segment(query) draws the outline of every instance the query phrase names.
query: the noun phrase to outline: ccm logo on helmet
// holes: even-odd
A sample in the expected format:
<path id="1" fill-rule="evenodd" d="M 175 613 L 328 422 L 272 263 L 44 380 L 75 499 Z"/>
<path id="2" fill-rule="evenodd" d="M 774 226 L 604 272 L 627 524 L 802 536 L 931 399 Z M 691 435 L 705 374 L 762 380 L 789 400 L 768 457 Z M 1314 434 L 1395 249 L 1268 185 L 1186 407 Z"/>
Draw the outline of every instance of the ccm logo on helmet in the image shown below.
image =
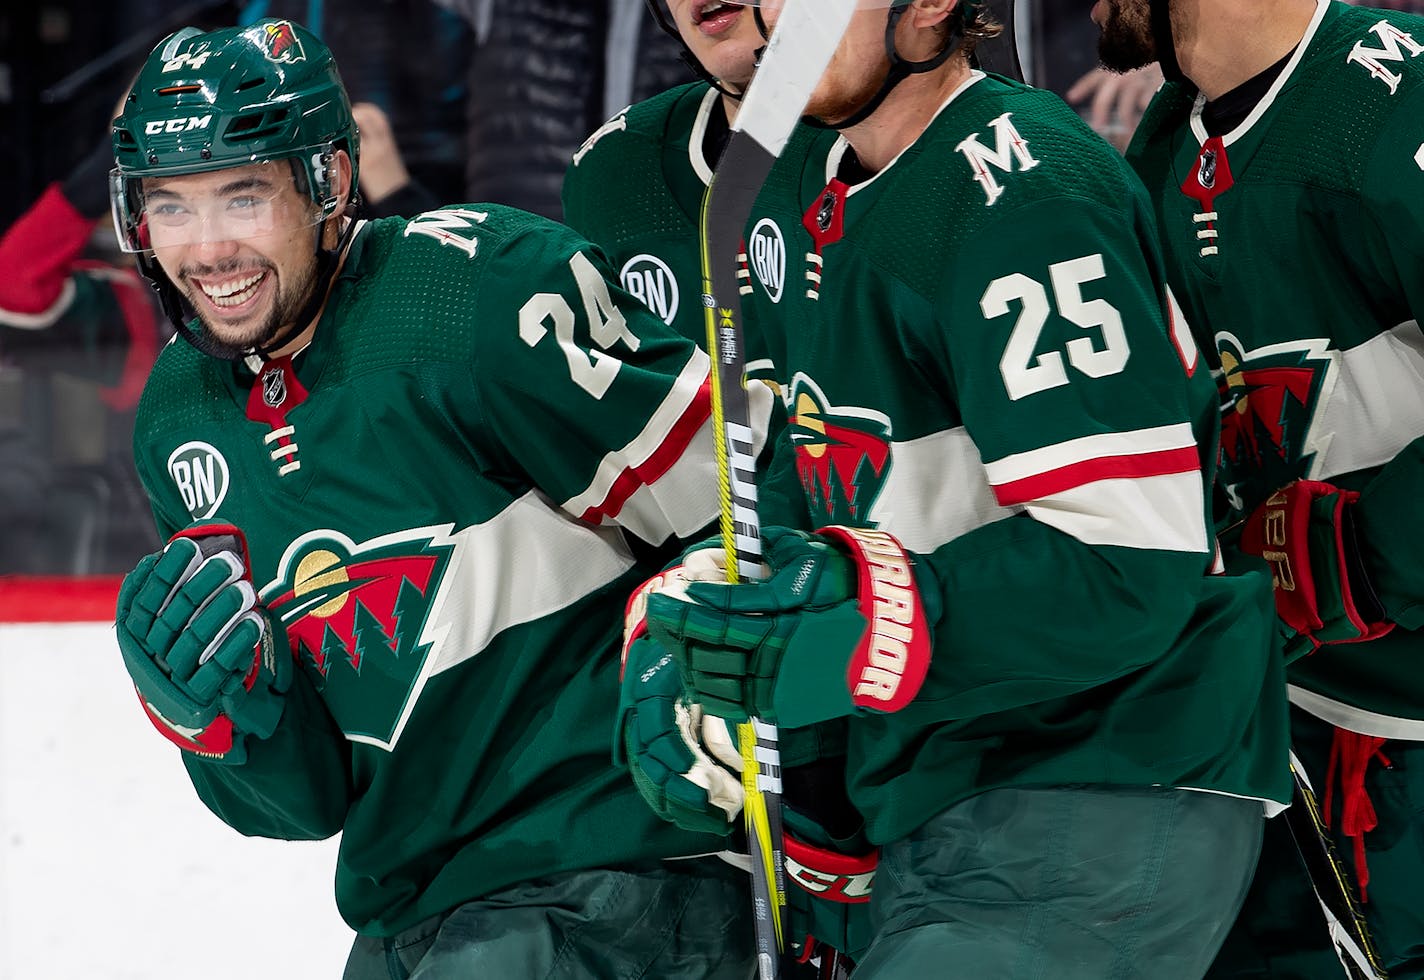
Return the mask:
<path id="1" fill-rule="evenodd" d="M 155 120 L 145 124 L 145 134 L 150 135 L 156 135 L 162 133 L 180 133 L 206 129 L 210 124 L 212 116 L 209 114 L 201 117 L 178 118 L 167 120 Z"/>

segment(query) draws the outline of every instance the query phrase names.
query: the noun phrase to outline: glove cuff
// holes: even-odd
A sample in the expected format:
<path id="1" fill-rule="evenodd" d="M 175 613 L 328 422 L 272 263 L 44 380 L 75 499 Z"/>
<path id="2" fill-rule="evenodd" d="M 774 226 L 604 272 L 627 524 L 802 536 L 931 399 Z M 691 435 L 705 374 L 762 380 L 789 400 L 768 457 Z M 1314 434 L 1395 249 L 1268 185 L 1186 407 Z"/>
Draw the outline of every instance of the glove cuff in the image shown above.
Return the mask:
<path id="1" fill-rule="evenodd" d="M 202 730 L 186 729 L 167 719 L 136 689 L 142 708 L 157 731 L 180 748 L 196 756 L 213 761 L 237 764 L 245 761 L 244 745 L 235 732 L 231 719 L 224 715 L 219 715 Z"/>
<path id="2" fill-rule="evenodd" d="M 817 533 L 847 550 L 857 569 L 857 604 L 868 625 L 852 655 L 847 671 L 847 684 L 854 706 L 884 712 L 896 712 L 912 702 L 927 675 L 932 653 L 930 632 L 923 602 L 913 572 L 910 557 L 897 540 L 887 532 L 838 526 L 821 527 Z"/>
<path id="3" fill-rule="evenodd" d="M 869 902 L 879 857 L 878 848 L 863 854 L 844 854 L 818 847 L 796 837 L 788 831 L 784 836 L 785 867 L 788 881 L 817 898 L 844 904 L 861 904 Z"/>

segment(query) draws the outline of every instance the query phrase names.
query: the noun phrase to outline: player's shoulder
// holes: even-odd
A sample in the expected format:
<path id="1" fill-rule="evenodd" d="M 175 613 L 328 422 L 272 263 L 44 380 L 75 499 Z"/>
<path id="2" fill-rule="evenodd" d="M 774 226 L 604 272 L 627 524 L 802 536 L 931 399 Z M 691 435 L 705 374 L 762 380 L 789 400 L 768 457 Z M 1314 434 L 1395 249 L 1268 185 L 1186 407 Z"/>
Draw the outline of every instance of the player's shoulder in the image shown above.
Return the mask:
<path id="1" fill-rule="evenodd" d="M 1416 173 L 1424 164 L 1411 159 L 1424 144 L 1424 17 L 1401 11 L 1357 7 L 1332 2 L 1317 25 L 1298 66 L 1287 81 L 1270 114 L 1270 131 L 1259 157 L 1265 165 L 1297 174 L 1308 183 L 1349 193 L 1365 192 L 1382 178 L 1387 184 L 1411 167 Z"/>
<path id="2" fill-rule="evenodd" d="M 1351 120 L 1371 121 L 1405 111 L 1417 111 L 1424 91 L 1424 16 L 1402 11 L 1350 6 L 1335 0 L 1317 26 L 1295 76 L 1288 82 L 1287 90 L 1295 89 L 1296 102 L 1311 106 L 1332 125 L 1348 125 Z"/>
<path id="3" fill-rule="evenodd" d="M 143 442 L 148 434 L 170 431 L 178 424 L 191 421 L 194 407 L 222 403 L 224 399 L 219 370 L 226 367 L 226 363 L 204 354 L 175 334 L 161 349 L 149 373 L 136 410 L 135 423 L 135 442 Z M 195 320 L 191 329 L 201 329 Z"/>
<path id="4" fill-rule="evenodd" d="M 985 225 L 1005 223 L 1024 208 L 1037 208 L 1049 201 L 1079 202 L 1098 210 L 1114 211 L 1128 207 L 1136 182 L 1119 153 L 1088 127 L 1078 114 L 1052 93 L 997 76 L 986 76 L 961 93 L 932 125 L 924 150 L 912 164 L 917 195 L 961 229 L 973 230 Z"/>
<path id="5" fill-rule="evenodd" d="M 622 110 L 590 134 L 573 155 L 568 172 L 569 176 L 599 172 L 608 168 L 626 166 L 630 156 L 658 155 L 669 142 L 686 142 L 697 115 L 713 92 L 709 84 L 699 81 L 677 86 Z"/>
<path id="6" fill-rule="evenodd" d="M 366 222 L 348 263 L 352 276 L 362 278 L 374 276 L 402 287 L 406 276 L 414 275 L 427 280 L 447 279 L 468 284 L 480 281 L 515 262 L 530 262 L 532 243 L 538 243 L 535 253 L 562 251 L 583 240 L 573 230 L 557 221 L 513 207 L 491 203 L 463 203 L 447 205 L 408 217 L 395 216 Z M 528 267 L 528 275 L 538 275 L 538 262 Z"/>
<path id="7" fill-rule="evenodd" d="M 591 246 L 570 228 L 538 215 L 498 204 L 467 203 L 446 206 L 407 218 L 393 217 L 367 222 L 356 237 L 334 294 L 345 349 L 355 352 L 359 347 L 373 363 L 392 357 L 417 356 L 422 359 L 464 359 L 475 346 L 483 323 L 517 318 L 520 306 L 556 275 L 568 276 L 570 256 Z"/>

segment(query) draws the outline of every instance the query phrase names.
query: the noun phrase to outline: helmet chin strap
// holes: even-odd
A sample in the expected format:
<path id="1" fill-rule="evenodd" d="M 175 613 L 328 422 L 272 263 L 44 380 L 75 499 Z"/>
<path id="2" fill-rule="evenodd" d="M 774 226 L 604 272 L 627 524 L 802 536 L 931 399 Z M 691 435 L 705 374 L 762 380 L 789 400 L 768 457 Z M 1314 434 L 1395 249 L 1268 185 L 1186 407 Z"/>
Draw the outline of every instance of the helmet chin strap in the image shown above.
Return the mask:
<path id="1" fill-rule="evenodd" d="M 1170 0 L 1151 0 L 1150 7 L 1151 21 L 1154 49 L 1161 69 L 1166 80 L 1179 82 L 1185 79 L 1177 59 L 1171 24 L 1170 7 Z"/>
<path id="2" fill-rule="evenodd" d="M 181 292 L 151 255 L 142 252 L 138 256 L 140 269 L 158 293 L 163 310 L 179 335 L 203 354 L 222 360 L 235 361 L 255 356 L 265 360 L 314 319 L 325 302 L 341 255 L 348 245 L 358 222 L 354 217 L 347 223 L 334 249 L 324 249 L 320 245 L 326 222 L 316 225 L 316 271 L 313 277 L 313 286 L 300 311 L 287 326 L 264 344 L 246 348 L 222 342 L 200 325 L 195 329 L 191 327 Z"/>
<path id="3" fill-rule="evenodd" d="M 809 124 L 823 128 L 842 130 L 855 126 L 864 121 L 879 108 L 887 96 L 903 81 L 913 75 L 926 73 L 937 69 L 962 48 L 964 41 L 963 32 L 955 30 L 946 46 L 936 55 L 929 59 L 916 62 L 903 60 L 896 51 L 895 35 L 899 22 L 908 8 L 903 6 L 889 8 L 885 35 L 885 51 L 890 63 L 890 70 L 877 93 L 862 107 L 845 120 L 829 123 L 807 118 Z"/>

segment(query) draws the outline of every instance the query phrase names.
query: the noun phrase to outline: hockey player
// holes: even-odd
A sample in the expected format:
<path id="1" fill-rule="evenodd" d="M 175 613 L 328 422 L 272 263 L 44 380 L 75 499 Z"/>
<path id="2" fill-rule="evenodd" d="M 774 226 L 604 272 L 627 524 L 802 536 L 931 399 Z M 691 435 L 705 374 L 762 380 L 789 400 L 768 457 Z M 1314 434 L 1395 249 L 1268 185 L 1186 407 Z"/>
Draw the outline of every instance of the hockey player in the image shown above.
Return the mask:
<path id="1" fill-rule="evenodd" d="M 715 514 L 705 392 L 708 358 L 609 282 L 598 251 L 560 225 L 497 205 L 468 205 L 368 223 L 352 219 L 359 150 L 346 95 L 326 46 L 298 24 L 267 20 L 246 28 L 172 34 L 149 57 L 115 126 L 114 207 L 120 240 L 137 255 L 187 339 L 163 350 L 140 403 L 134 454 L 168 547 L 144 559 L 123 583 L 117 614 L 118 641 L 148 717 L 178 747 L 199 797 L 241 833 L 297 840 L 343 834 L 335 885 L 340 912 L 357 933 L 345 977 L 748 976 L 752 959 L 746 876 L 711 857 L 723 838 L 682 832 L 652 814 L 608 754 L 624 596 L 649 571 L 630 554 L 627 535 L 653 543 L 698 532 Z"/>
<path id="2" fill-rule="evenodd" d="M 655 18 L 684 45 L 685 58 L 703 78 L 626 108 L 590 136 L 570 162 L 563 186 L 563 208 L 567 224 L 603 247 L 619 266 L 622 285 L 683 334 L 705 344 L 705 318 L 697 292 L 701 287 L 699 220 L 703 196 L 727 137 L 743 91 L 750 80 L 758 51 L 766 44 L 754 8 L 692 0 L 648 0 Z M 770 276 L 778 268 L 779 256 L 767 255 L 757 269 Z M 792 142 L 816 138 L 816 131 L 801 128 Z"/>
<path id="3" fill-rule="evenodd" d="M 1417 504 L 1424 487 L 1424 401 L 1418 381 L 1424 354 L 1424 22 L 1418 15 L 1313 0 L 1100 0 L 1092 14 L 1103 30 L 1101 53 L 1107 67 L 1122 71 L 1158 59 L 1169 81 L 1149 109 L 1128 156 L 1153 198 L 1170 281 L 1216 370 L 1223 397 L 1220 484 L 1235 522 L 1227 561 L 1261 554 L 1273 570 L 1280 625 L 1289 635 L 1292 741 L 1356 883 L 1384 966 L 1391 977 L 1424 977 L 1424 915 L 1420 911 L 1424 783 L 1410 773 L 1424 773 L 1424 681 L 1411 664 L 1421 651 L 1424 535 Z M 1303 924 L 1286 931 L 1277 949 L 1264 944 L 1269 932 L 1260 920 L 1250 927 L 1266 966 L 1247 964 L 1250 975 L 1299 961 Z M 1279 921 L 1291 881 L 1286 867 L 1263 864 L 1260 907 Z M 1307 896 L 1309 932 L 1320 934 Z"/>
<path id="4" fill-rule="evenodd" d="M 805 529 L 766 528 L 767 581 L 733 586 L 696 581 L 649 596 L 648 633 L 676 659 L 706 712 L 734 719 L 753 714 L 786 728 L 849 717 L 849 790 L 881 855 L 870 907 L 876 934 L 857 977 L 1202 976 L 1246 893 L 1265 813 L 1289 800 L 1282 665 L 1272 643 L 1268 576 L 1218 574 L 1208 515 L 1216 420 L 1214 388 L 1166 286 L 1143 190 L 1117 155 L 1055 97 L 972 70 L 967 50 L 992 27 L 959 0 L 917 0 L 857 13 L 809 108 L 844 139 L 774 174 L 754 209 L 747 233 L 784 239 L 789 263 L 783 290 L 753 278 L 747 322 L 764 335 L 771 376 L 785 378 L 790 427 L 777 452 L 790 457 L 812 520 Z"/>
<path id="5" fill-rule="evenodd" d="M 684 46 L 684 57 L 702 78 L 628 108 L 591 135 L 570 163 L 563 189 L 564 220 L 606 250 L 625 287 L 687 337 L 706 345 L 705 310 L 699 301 L 702 275 L 699 222 L 703 198 L 765 38 L 756 8 L 683 0 L 649 0 L 650 13 Z M 854 960 L 869 937 L 865 901 L 874 870 L 874 851 L 863 838 L 863 822 L 845 796 L 843 772 L 844 734 L 841 722 L 828 722 L 813 730 L 783 732 L 781 747 L 791 863 L 787 897 L 791 913 L 787 932 L 793 956 L 814 963 Z M 657 767 L 661 795 L 682 793 L 700 813 L 694 824 L 730 832 L 741 826 L 739 786 L 734 778 L 714 781 L 734 798 L 729 806 L 717 806 L 712 789 L 690 781 L 693 754 L 707 754 L 707 765 L 719 764 L 706 747 L 694 741 L 683 748 L 682 763 Z M 748 273 L 780 287 L 772 278 L 785 275 L 784 244 L 758 239 L 758 253 L 747 257 Z M 782 525 L 806 520 L 800 493 L 776 496 L 769 486 L 760 501 L 764 521 Z M 804 155 L 803 145 L 819 140 L 829 146 L 834 134 L 801 126 L 793 136 L 787 158 Z M 644 665 L 643 646 L 632 650 L 624 673 L 625 685 L 637 685 Z M 635 741 L 625 748 L 632 768 L 644 779 L 643 764 L 654 750 Z M 729 741 L 726 763 L 741 764 Z M 639 724 L 624 725 L 625 736 L 642 730 Z M 784 427 L 785 412 L 778 412 L 774 429 Z M 752 394 L 765 397 L 767 390 L 758 384 Z"/>

